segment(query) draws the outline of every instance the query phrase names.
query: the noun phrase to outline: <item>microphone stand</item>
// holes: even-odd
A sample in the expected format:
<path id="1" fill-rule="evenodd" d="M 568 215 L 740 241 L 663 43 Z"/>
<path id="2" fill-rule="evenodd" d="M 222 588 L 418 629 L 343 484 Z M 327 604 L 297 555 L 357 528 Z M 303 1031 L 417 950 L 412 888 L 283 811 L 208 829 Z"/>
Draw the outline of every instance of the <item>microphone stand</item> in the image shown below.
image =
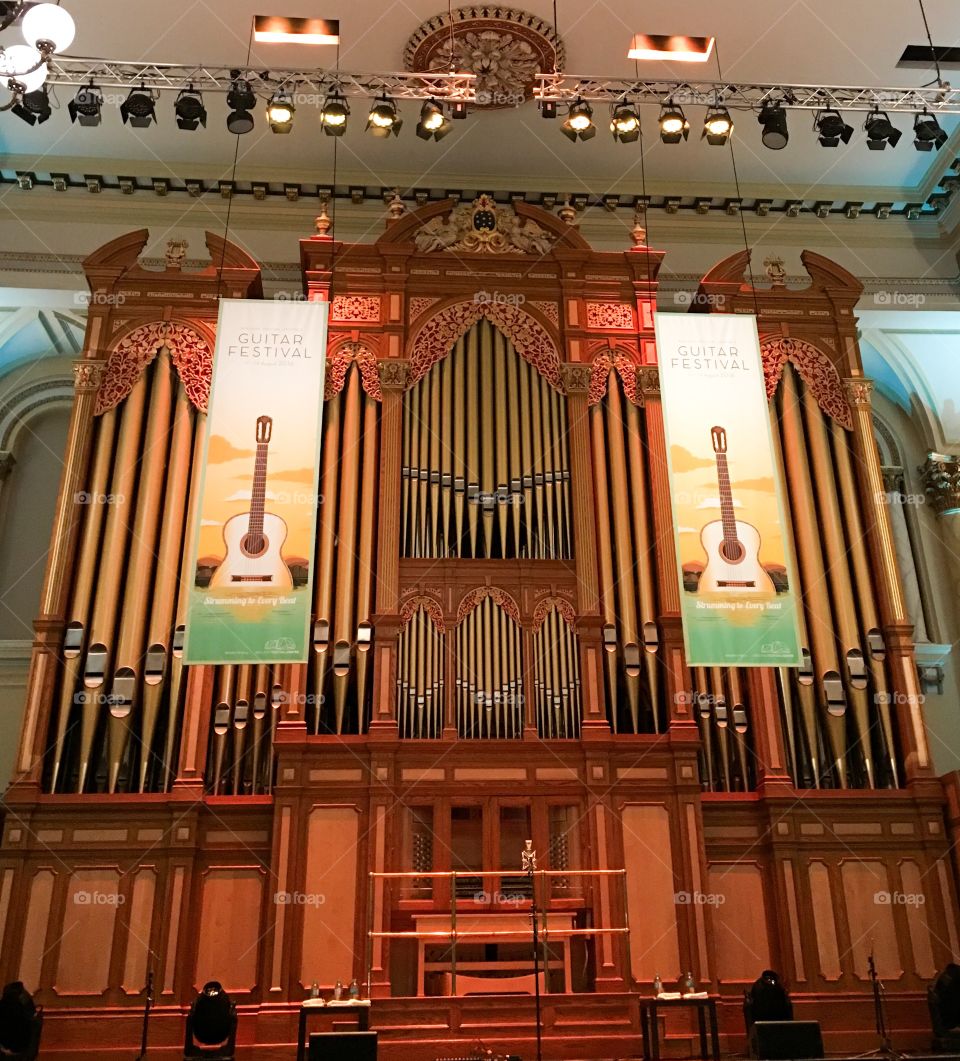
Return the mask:
<path id="1" fill-rule="evenodd" d="M 888 1061 L 904 1061 L 905 1056 L 893 1047 L 887 1026 L 885 1011 L 885 992 L 883 984 L 878 976 L 872 948 L 868 958 L 868 968 L 873 994 L 875 1012 L 876 1030 L 881 1042 L 879 1049 L 860 1056 L 864 1058 L 882 1058 Z"/>
<path id="2" fill-rule="evenodd" d="M 147 1052 L 148 1026 L 149 1016 L 152 1004 L 154 1000 L 154 975 L 152 970 L 148 970 L 146 986 L 145 987 L 146 997 L 143 1015 L 141 1042 L 140 1052 L 134 1061 L 142 1061 L 146 1056 Z"/>
<path id="3" fill-rule="evenodd" d="M 538 924 L 538 916 L 536 900 L 534 874 L 536 868 L 536 853 L 532 847 L 532 840 L 526 840 L 524 848 L 521 853 L 522 863 L 522 871 L 527 874 L 530 882 L 531 898 L 531 915 L 535 984 L 536 1055 L 536 1061 L 542 1061 L 542 1028 L 540 983 Z"/>

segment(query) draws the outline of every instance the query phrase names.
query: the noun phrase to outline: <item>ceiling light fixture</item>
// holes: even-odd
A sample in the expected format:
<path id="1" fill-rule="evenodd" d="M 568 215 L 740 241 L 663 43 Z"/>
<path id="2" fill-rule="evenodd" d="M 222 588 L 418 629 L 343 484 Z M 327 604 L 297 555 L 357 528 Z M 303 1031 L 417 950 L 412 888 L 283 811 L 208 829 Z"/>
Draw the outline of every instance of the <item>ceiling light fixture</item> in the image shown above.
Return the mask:
<path id="1" fill-rule="evenodd" d="M 102 118 L 103 97 L 99 88 L 92 84 L 80 88 L 73 99 L 68 104 L 68 112 L 73 123 L 86 127 L 94 127 L 100 125 Z"/>
<path id="2" fill-rule="evenodd" d="M 260 43 L 288 43 L 318 45 L 334 45 L 339 43 L 339 21 L 313 18 L 270 16 L 254 16 L 254 39 Z"/>
<path id="3" fill-rule="evenodd" d="M 350 113 L 349 106 L 345 98 L 338 91 L 330 94 L 325 98 L 321 113 L 321 122 L 324 133 L 331 136 L 342 136 L 346 130 L 347 122 Z"/>
<path id="4" fill-rule="evenodd" d="M 19 87 L 22 92 L 30 92 L 40 88 L 47 79 L 48 69 L 43 57 L 35 47 L 24 44 L 17 44 L 0 51 L 0 76 L 6 81 L 9 88 Z"/>
<path id="5" fill-rule="evenodd" d="M 267 116 L 270 127 L 274 133 L 285 134 L 291 132 L 295 111 L 295 107 L 287 94 L 283 93 L 275 93 L 269 102 L 267 108 Z"/>
<path id="6" fill-rule="evenodd" d="M 179 129 L 189 131 L 194 131 L 200 126 L 206 127 L 207 119 L 207 112 L 203 102 L 201 93 L 195 91 L 192 85 L 178 94 L 175 104 L 176 123 Z"/>
<path id="7" fill-rule="evenodd" d="M 120 107 L 121 116 L 123 123 L 135 128 L 146 128 L 157 121 L 155 109 L 155 101 L 151 92 L 142 85 L 139 89 L 132 89 Z"/>
<path id="8" fill-rule="evenodd" d="M 661 140 L 664 144 L 678 144 L 682 140 L 688 140 L 690 127 L 681 107 L 670 101 L 662 105 L 661 112 L 658 120 Z"/>
<path id="9" fill-rule="evenodd" d="M 34 46 L 46 58 L 52 54 L 64 51 L 73 42 L 75 35 L 75 21 L 65 9 L 54 3 L 40 3 L 28 8 L 22 20 L 22 32 L 27 43 Z"/>
<path id="10" fill-rule="evenodd" d="M 715 105 L 708 110 L 705 117 L 702 138 L 706 139 L 709 145 L 722 146 L 726 144 L 734 128 L 732 120 L 729 113 L 725 107 Z"/>
<path id="11" fill-rule="evenodd" d="M 398 113 L 396 104 L 385 96 L 377 99 L 369 112 L 366 131 L 379 138 L 387 138 L 391 133 L 397 137 L 403 122 Z"/>
<path id="12" fill-rule="evenodd" d="M 914 132 L 915 136 L 914 145 L 918 151 L 926 151 L 939 150 L 947 141 L 947 134 L 940 125 L 936 117 L 925 111 L 916 115 L 914 123 Z"/>
<path id="13" fill-rule="evenodd" d="M 451 123 L 447 118 L 440 103 L 434 100 L 424 102 L 422 107 L 419 121 L 416 128 L 416 135 L 423 140 L 433 139 L 437 142 L 451 131 Z"/>
<path id="14" fill-rule="evenodd" d="M 593 138 L 596 134 L 596 128 L 592 120 L 593 110 L 587 102 L 579 98 L 570 105 L 567 118 L 562 124 L 561 131 L 572 142 L 587 140 Z"/>
<path id="15" fill-rule="evenodd" d="M 628 59 L 691 62 L 706 62 L 711 55 L 715 42 L 714 37 L 695 37 L 676 35 L 660 35 L 638 34 L 633 37 L 627 55 Z"/>
<path id="16" fill-rule="evenodd" d="M 640 117 L 636 107 L 630 104 L 624 103 L 614 107 L 610 124 L 610 129 L 615 141 L 621 143 L 635 142 L 639 139 L 641 128 Z"/>
<path id="17" fill-rule="evenodd" d="M 761 139 L 764 146 L 772 150 L 780 150 L 786 147 L 789 140 L 786 112 L 781 103 L 777 101 L 764 103 L 758 116 L 758 121 L 763 128 Z"/>
<path id="18" fill-rule="evenodd" d="M 885 112 L 876 109 L 867 116 L 864 124 L 864 128 L 867 134 L 867 145 L 870 150 L 884 150 L 888 143 L 894 149 L 902 136 L 902 131 L 894 126 Z"/>
<path id="19" fill-rule="evenodd" d="M 853 127 L 846 123 L 839 111 L 833 110 L 825 110 L 817 115 L 815 122 L 815 128 L 818 134 L 819 143 L 825 147 L 836 147 L 841 142 L 848 144 L 854 132 Z"/>
<path id="20" fill-rule="evenodd" d="M 230 90 L 227 95 L 226 100 L 229 111 L 226 121 L 227 128 L 230 133 L 241 135 L 252 131 L 255 125 L 255 120 L 253 112 L 256 106 L 256 97 L 254 91 L 246 80 L 239 76 L 239 71 L 231 71 L 234 76 Z"/>

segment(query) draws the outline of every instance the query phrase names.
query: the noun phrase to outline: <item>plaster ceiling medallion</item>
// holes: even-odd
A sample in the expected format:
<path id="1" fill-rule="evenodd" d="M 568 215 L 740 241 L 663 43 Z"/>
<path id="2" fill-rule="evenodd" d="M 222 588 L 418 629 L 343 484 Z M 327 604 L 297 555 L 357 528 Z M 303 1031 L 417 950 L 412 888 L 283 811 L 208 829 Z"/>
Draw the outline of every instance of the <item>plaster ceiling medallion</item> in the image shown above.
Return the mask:
<path id="1" fill-rule="evenodd" d="M 562 71 L 565 60 L 564 44 L 552 25 L 535 15 L 509 7 L 477 5 L 438 14 L 422 24 L 409 39 L 404 49 L 404 61 L 408 70 L 415 72 L 467 72 L 477 75 L 476 95 L 478 104 L 491 107 L 517 106 L 531 97 L 534 78 L 539 71 Z"/>

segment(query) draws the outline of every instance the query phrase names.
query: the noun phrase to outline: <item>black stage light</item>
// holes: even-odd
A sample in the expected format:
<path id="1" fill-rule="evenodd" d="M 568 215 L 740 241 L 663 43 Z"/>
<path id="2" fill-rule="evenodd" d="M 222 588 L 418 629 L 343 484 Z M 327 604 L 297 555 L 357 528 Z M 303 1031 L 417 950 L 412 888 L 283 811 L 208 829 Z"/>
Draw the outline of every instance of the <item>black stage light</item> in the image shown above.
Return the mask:
<path id="1" fill-rule="evenodd" d="M 214 1048 L 221 1048 L 215 1052 L 217 1057 L 233 1057 L 237 1024 L 236 1007 L 229 995 L 218 981 L 211 981 L 206 983 L 196 997 L 188 1015 L 186 1041 L 189 1057 L 198 1057 L 212 1054 Z"/>
<path id="2" fill-rule="evenodd" d="M 321 112 L 321 122 L 324 133 L 331 136 L 342 136 L 345 132 L 350 111 L 346 99 L 335 91 L 326 97 Z"/>
<path id="3" fill-rule="evenodd" d="M 120 107 L 121 116 L 124 123 L 136 128 L 146 128 L 157 121 L 155 110 L 155 102 L 151 93 L 143 85 L 138 89 L 132 89 Z"/>
<path id="4" fill-rule="evenodd" d="M 846 123 L 839 111 L 830 109 L 820 112 L 815 121 L 815 126 L 820 144 L 825 147 L 837 147 L 841 141 L 847 145 L 853 134 L 853 127 Z"/>
<path id="5" fill-rule="evenodd" d="M 201 93 L 194 90 L 192 86 L 179 92 L 175 105 L 176 124 L 181 130 L 194 131 L 200 126 L 206 127 L 207 117 L 207 112 L 203 102 Z"/>
<path id="6" fill-rule="evenodd" d="M 914 145 L 917 150 L 924 151 L 939 150 L 947 141 L 947 133 L 943 130 L 935 116 L 925 111 L 915 116 L 914 131 L 915 136 Z"/>
<path id="7" fill-rule="evenodd" d="M 281 93 L 276 93 L 268 103 L 267 114 L 269 124 L 273 133 L 288 134 L 291 130 L 295 112 L 295 108 L 288 95 Z"/>
<path id="8" fill-rule="evenodd" d="M 42 1009 L 38 1009 L 31 995 L 20 981 L 14 981 L 5 986 L 0 997 L 0 1054 L 6 1057 L 27 1058 L 37 1058 L 39 1051 L 43 1017 Z"/>
<path id="9" fill-rule="evenodd" d="M 68 103 L 68 112 L 73 123 L 78 123 L 82 126 L 93 127 L 100 125 L 102 117 L 103 98 L 100 89 L 93 85 L 81 87 L 77 92 L 75 98 Z"/>
<path id="10" fill-rule="evenodd" d="M 451 124 L 445 115 L 441 105 L 434 101 L 427 101 L 423 105 L 416 129 L 416 135 L 423 140 L 433 139 L 438 141 L 451 131 Z"/>
<path id="11" fill-rule="evenodd" d="M 31 92 L 25 93 L 21 98 L 11 109 L 14 114 L 30 125 L 43 124 L 51 117 L 51 108 L 46 87 Z"/>
<path id="12" fill-rule="evenodd" d="M 639 139 L 641 128 L 640 118 L 636 108 L 629 104 L 619 104 L 614 108 L 610 124 L 611 132 L 615 141 L 622 143 L 634 142 Z"/>
<path id="13" fill-rule="evenodd" d="M 902 135 L 902 131 L 894 127 L 886 113 L 876 109 L 868 115 L 864 125 L 867 136 L 867 145 L 870 150 L 884 150 L 889 142 L 890 147 L 896 147 Z"/>
<path id="14" fill-rule="evenodd" d="M 729 113 L 725 107 L 715 106 L 708 110 L 705 117 L 702 138 L 706 139 L 709 144 L 715 146 L 723 146 L 727 141 L 733 130 L 733 123 Z"/>
<path id="15" fill-rule="evenodd" d="M 687 140 L 689 133 L 689 122 L 686 118 L 681 107 L 669 101 L 662 106 L 659 118 L 660 136 L 663 143 L 668 144 L 676 144 L 683 140 Z"/>
<path id="16" fill-rule="evenodd" d="M 391 133 L 397 137 L 403 122 L 398 114 L 396 104 L 386 97 L 380 97 L 374 103 L 368 115 L 367 132 L 379 138 L 387 138 Z"/>
<path id="17" fill-rule="evenodd" d="M 553 100 L 540 100 L 540 109 L 541 117 L 547 119 L 555 119 L 557 116 L 557 102 Z"/>
<path id="18" fill-rule="evenodd" d="M 766 102 L 761 108 L 758 121 L 763 128 L 761 139 L 764 146 L 772 150 L 779 150 L 787 146 L 789 138 L 786 113 L 782 106 L 779 102 Z"/>
<path id="19" fill-rule="evenodd" d="M 592 109 L 588 103 L 578 98 L 570 105 L 567 118 L 562 124 L 561 131 L 572 142 L 587 140 L 593 138 L 596 134 L 596 127 L 593 122 L 592 115 Z"/>
<path id="20" fill-rule="evenodd" d="M 229 111 L 226 122 L 227 128 L 230 133 L 241 135 L 252 131 L 255 125 L 253 112 L 256 106 L 256 97 L 253 90 L 247 81 L 239 76 L 235 76 L 226 98 Z"/>

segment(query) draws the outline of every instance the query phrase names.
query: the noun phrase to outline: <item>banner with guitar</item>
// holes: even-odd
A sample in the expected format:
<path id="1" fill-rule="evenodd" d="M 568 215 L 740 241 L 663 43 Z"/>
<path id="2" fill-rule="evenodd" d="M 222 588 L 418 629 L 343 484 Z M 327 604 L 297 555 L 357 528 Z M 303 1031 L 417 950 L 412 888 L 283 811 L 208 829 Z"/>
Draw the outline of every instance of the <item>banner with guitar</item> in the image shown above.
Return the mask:
<path id="1" fill-rule="evenodd" d="M 184 654 L 186 664 L 300 662 L 308 659 L 308 629 L 311 607 L 327 330 L 327 304 L 225 299 L 221 301 L 207 420 L 202 478 L 194 504 L 196 514 L 191 567 L 195 580 L 189 591 Z"/>
<path id="2" fill-rule="evenodd" d="M 687 663 L 698 666 L 789 666 L 801 663 L 798 615 L 798 586 L 785 511 L 782 477 L 772 435 L 756 320 L 748 315 L 658 313 L 655 322 L 681 596 L 681 605 Z"/>

